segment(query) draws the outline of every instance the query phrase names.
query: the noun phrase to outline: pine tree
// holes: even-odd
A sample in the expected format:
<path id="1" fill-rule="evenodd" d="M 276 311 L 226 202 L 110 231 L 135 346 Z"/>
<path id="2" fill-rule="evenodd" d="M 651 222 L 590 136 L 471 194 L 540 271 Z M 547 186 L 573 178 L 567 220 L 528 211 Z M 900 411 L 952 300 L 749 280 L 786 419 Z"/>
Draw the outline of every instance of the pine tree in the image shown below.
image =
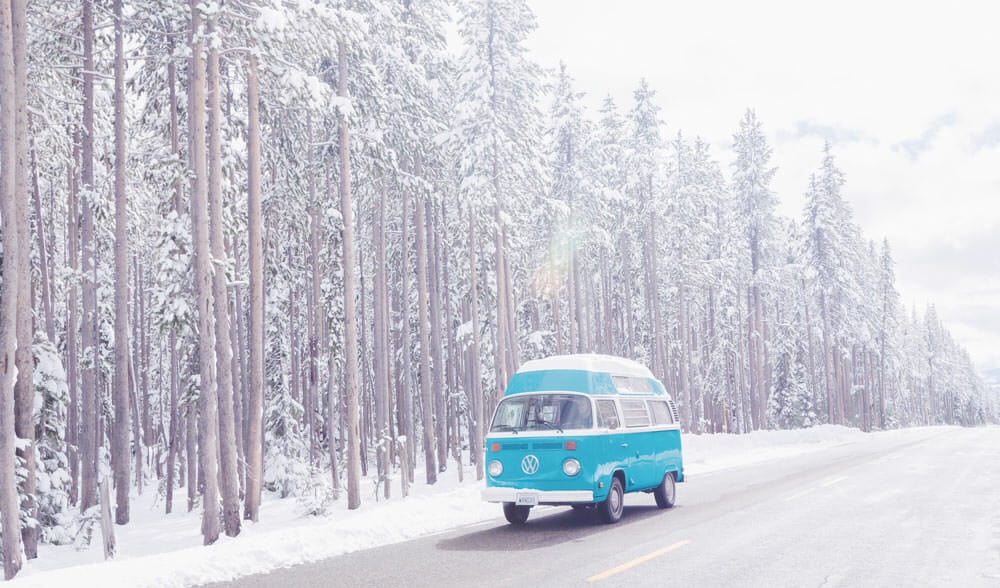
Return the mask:
<path id="1" fill-rule="evenodd" d="M 748 109 L 740 123 L 740 129 L 733 137 L 733 149 L 737 157 L 733 164 L 733 189 L 743 221 L 743 234 L 750 252 L 750 307 L 746 310 L 750 321 L 749 335 L 751 372 L 751 396 L 755 405 L 760 408 L 753 415 L 755 428 L 766 428 L 766 416 L 768 384 L 765 377 L 766 349 L 769 343 L 764 337 L 764 288 L 770 264 L 769 253 L 770 241 L 773 237 L 777 200 L 769 185 L 777 168 L 770 167 L 771 149 L 767 142 L 762 126 L 754 111 Z"/>

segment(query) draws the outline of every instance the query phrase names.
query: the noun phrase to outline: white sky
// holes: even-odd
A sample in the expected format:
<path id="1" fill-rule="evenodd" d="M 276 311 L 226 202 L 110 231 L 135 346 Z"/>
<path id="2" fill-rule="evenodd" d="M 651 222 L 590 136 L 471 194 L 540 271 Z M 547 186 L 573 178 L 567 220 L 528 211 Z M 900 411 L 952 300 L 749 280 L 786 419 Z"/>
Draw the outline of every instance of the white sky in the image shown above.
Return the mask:
<path id="1" fill-rule="evenodd" d="M 755 107 L 768 133 L 778 171 L 773 182 L 785 216 L 800 217 L 809 174 L 819 166 L 823 141 L 829 137 L 846 180 L 845 193 L 866 236 L 877 241 L 888 236 L 897 264 L 897 286 L 906 304 L 923 310 L 932 302 L 958 342 L 968 348 L 979 369 L 1000 368 L 1000 1 L 840 0 L 833 2 L 759 0 L 752 2 L 641 0 L 528 0 L 539 24 L 528 43 L 537 61 L 553 69 L 563 60 L 593 112 L 608 93 L 626 110 L 641 76 L 657 91 L 667 138 L 682 130 L 686 136 L 700 135 L 713 144 L 716 156 L 728 170 L 731 138 L 746 107 Z"/>

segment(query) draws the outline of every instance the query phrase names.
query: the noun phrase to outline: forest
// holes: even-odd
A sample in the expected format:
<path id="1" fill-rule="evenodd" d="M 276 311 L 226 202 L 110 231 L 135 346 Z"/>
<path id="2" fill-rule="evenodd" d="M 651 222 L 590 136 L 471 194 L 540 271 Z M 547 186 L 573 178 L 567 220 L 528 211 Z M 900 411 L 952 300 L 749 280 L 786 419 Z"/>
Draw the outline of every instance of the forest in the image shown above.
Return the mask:
<path id="1" fill-rule="evenodd" d="M 446 468 L 472 464 L 481 479 L 484 429 L 510 375 L 526 360 L 555 354 L 602 353 L 633 358 L 649 366 L 674 397 L 687 435 L 840 424 L 868 431 L 928 424 L 978 425 L 1000 421 L 1000 402 L 932 306 L 907 308 L 896 287 L 891 243 L 863 235 L 845 195 L 848 178 L 828 143 L 802 187 L 800 217 L 779 216 L 767 127 L 751 107 L 732 123 L 731 153 L 720 153 L 657 107 L 657 90 L 639 79 L 629 104 L 607 98 L 591 113 L 572 79 L 572 63 L 550 72 L 533 61 L 524 43 L 537 25 L 525 0 L 5 0 L 0 3 L 0 199 L 2 203 L 2 289 L 0 293 L 0 530 L 4 576 L 12 579 L 42 543 L 85 545 L 102 539 L 107 557 L 114 556 L 114 525 L 127 525 L 135 493 L 160 492 L 164 509 L 200 510 L 205 545 L 259 520 L 262 493 L 309 498 L 312 514 L 358 508 L 372 483 L 383 496 L 435 481 Z"/>

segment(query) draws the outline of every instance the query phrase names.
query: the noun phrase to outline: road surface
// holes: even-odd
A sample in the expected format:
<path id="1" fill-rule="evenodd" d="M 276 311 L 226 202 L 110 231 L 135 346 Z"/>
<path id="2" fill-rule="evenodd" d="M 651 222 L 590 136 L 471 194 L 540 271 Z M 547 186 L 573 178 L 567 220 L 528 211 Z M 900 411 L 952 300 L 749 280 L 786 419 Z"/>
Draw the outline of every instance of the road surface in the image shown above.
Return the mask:
<path id="1" fill-rule="evenodd" d="M 498 520 L 457 529 L 430 537 L 341 556 L 215 586 L 250 587 L 303 587 L 592 586 L 852 586 L 1000 586 L 1000 427 L 972 429 L 927 429 L 925 434 L 904 438 L 876 435 L 863 442 L 841 445 L 802 456 L 694 476 L 678 487 L 678 505 L 671 510 L 658 510 L 651 495 L 628 495 L 622 522 L 613 526 L 599 524 L 594 513 L 577 513 L 566 507 L 536 507 L 524 527 L 512 527 L 504 521 L 497 505 Z"/>

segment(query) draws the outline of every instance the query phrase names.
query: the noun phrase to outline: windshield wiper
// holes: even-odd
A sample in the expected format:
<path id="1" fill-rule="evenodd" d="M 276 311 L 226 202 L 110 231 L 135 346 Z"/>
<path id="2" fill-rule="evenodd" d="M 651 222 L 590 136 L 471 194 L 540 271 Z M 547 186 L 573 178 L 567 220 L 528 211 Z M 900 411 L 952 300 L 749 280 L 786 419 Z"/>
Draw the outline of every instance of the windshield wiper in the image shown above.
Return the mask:
<path id="1" fill-rule="evenodd" d="M 549 429 L 556 429 L 560 434 L 564 433 L 563 429 L 559 426 L 551 422 L 543 420 L 539 420 L 541 421 L 536 421 L 536 424 L 542 425 Z"/>
<path id="2" fill-rule="evenodd" d="M 515 435 L 519 433 L 519 430 L 515 426 L 507 424 L 500 424 L 493 427 L 492 432 L 512 431 Z"/>

